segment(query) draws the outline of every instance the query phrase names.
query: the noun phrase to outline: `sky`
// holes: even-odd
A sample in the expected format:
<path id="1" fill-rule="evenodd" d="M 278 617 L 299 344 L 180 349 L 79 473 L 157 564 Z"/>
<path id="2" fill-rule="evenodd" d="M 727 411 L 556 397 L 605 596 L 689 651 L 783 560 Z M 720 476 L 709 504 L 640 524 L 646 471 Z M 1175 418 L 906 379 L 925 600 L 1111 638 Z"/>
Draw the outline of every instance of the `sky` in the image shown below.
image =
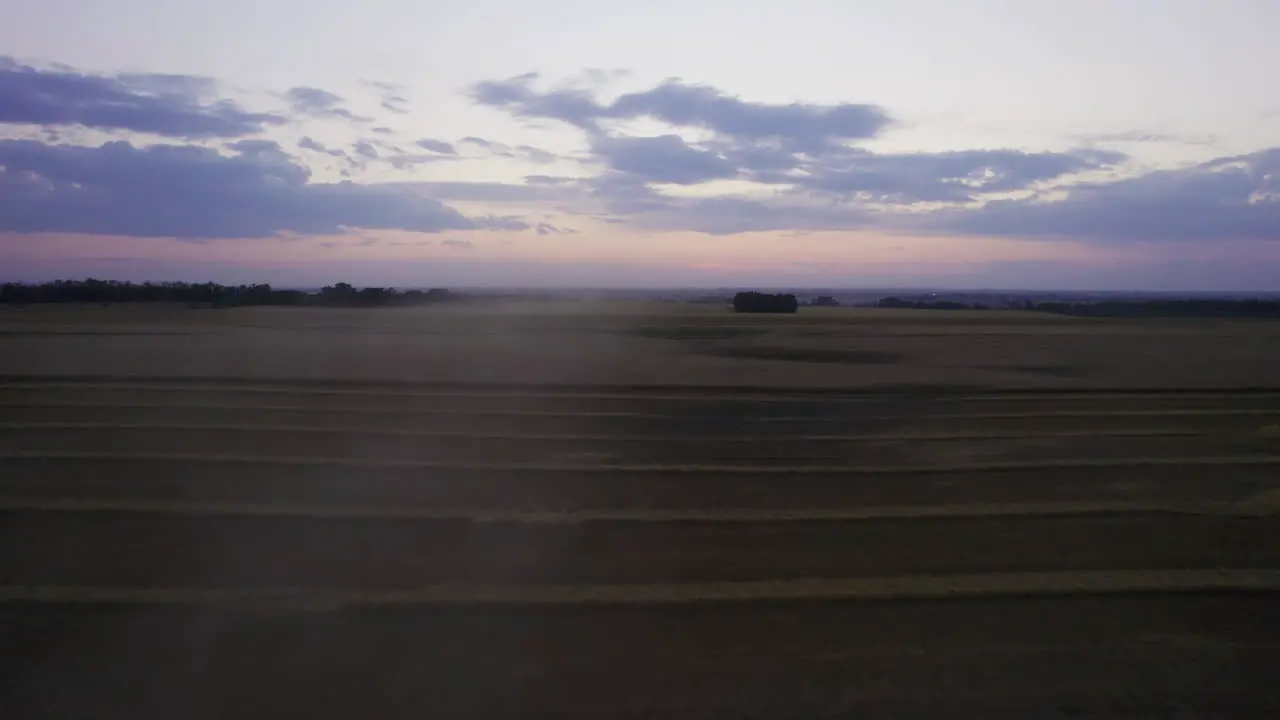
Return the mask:
<path id="1" fill-rule="evenodd" d="M 1280 291 L 1280 42 L 1280 2 L 1269 0 L 790 0 L 786 2 L 562 0 L 369 0 L 359 3 L 271 0 L 187 4 L 156 0 L 6 0 L 0 30 L 0 281 L 72 278 L 261 282 L 283 285 L 676 287 L 930 287 L 1108 290 Z"/>

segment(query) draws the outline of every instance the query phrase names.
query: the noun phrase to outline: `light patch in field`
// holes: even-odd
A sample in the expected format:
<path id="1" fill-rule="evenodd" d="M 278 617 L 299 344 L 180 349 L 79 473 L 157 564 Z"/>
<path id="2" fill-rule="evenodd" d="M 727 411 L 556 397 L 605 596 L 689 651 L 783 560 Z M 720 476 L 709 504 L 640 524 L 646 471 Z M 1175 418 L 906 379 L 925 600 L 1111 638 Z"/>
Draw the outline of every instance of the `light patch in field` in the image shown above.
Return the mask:
<path id="1" fill-rule="evenodd" d="M 1238 511 L 1249 514 L 1266 515 L 1280 515 L 1280 488 L 1274 488 L 1256 494 L 1247 498 L 1236 505 Z"/>

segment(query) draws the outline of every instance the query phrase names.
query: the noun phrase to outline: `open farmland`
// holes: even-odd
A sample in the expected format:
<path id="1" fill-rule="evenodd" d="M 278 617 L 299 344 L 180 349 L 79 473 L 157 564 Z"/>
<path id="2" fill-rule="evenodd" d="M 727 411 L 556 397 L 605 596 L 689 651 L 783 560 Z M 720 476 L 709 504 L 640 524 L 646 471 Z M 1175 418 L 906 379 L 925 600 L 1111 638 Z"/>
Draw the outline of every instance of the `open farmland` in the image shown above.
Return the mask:
<path id="1" fill-rule="evenodd" d="M 704 305 L 560 303 L 387 310 L 255 309 L 208 311 L 152 306 L 0 310 L 0 610 L 6 647 L 0 703 L 15 715 L 222 717 L 338 716 L 801 717 L 847 715 L 1031 717 L 1268 716 L 1280 708 L 1280 412 L 1280 323 L 1090 320 L 1023 313 L 805 309 L 797 316 L 737 316 Z"/>

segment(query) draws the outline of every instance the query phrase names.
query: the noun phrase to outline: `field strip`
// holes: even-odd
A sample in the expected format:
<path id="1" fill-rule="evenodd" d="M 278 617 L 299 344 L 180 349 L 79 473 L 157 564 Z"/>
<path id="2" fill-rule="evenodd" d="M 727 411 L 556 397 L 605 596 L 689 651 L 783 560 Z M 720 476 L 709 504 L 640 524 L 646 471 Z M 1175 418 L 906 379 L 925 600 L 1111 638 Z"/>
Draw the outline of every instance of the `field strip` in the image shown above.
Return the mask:
<path id="1" fill-rule="evenodd" d="M 176 502 L 169 501 L 17 498 L 0 497 L 0 511 L 102 512 L 227 517 L 241 516 L 324 519 L 358 519 L 413 520 L 515 524 L 573 525 L 600 522 L 648 523 L 770 523 L 1030 517 L 1066 517 L 1108 515 L 1212 515 L 1255 514 L 1250 508 L 1231 503 L 1166 503 L 1105 501 L 1032 503 L 992 503 L 771 510 L 729 507 L 704 510 L 669 510 L 496 511 L 400 506 L 307 505 L 262 503 Z"/>
<path id="2" fill-rule="evenodd" d="M 403 409 L 330 406 L 320 407 L 301 405 L 274 405 L 268 406 L 222 403 L 217 404 L 77 402 L 41 401 L 8 402 L 0 399 L 0 408 L 10 409 L 35 408 L 148 410 L 242 410 L 248 412 L 262 411 L 301 412 L 335 412 L 359 414 L 392 415 L 463 416 L 583 417 L 652 418 L 657 419 L 671 417 L 667 415 L 613 411 L 550 411 L 503 409 L 493 410 L 445 408 L 413 408 Z M 1268 413 L 1280 416 L 1280 409 Z"/>
<path id="3" fill-rule="evenodd" d="M 1153 390 L 1149 391 L 1065 389 L 1060 391 L 994 390 L 989 393 L 909 393 L 871 388 L 825 391 L 820 388 L 752 388 L 750 393 L 731 386 L 636 386 L 610 392 L 609 387 L 537 385 L 514 387 L 480 385 L 433 389 L 420 386 L 362 388 L 358 387 L 325 387 L 326 381 L 277 384 L 243 379 L 195 380 L 189 383 L 164 381 L 52 381 L 43 378 L 32 382 L 0 382 L 0 390 L 122 390 L 145 393 L 218 392 L 369 397 L 474 398 L 502 398 L 540 400 L 641 400 L 702 402 L 724 400 L 746 404 L 803 401 L 826 402 L 871 402 L 901 400 L 923 400 L 943 402 L 1042 402 L 1058 400 L 1184 400 L 1280 399 L 1280 388 L 1209 390 Z"/>
<path id="4" fill-rule="evenodd" d="M 378 408 L 331 406 L 320 407 L 301 405 L 260 405 L 221 403 L 141 403 L 33 401 L 12 402 L 0 400 L 0 408 L 18 410 L 25 408 L 149 410 L 235 410 L 269 412 L 334 412 L 373 415 L 558 417 L 604 417 L 660 419 L 679 419 L 687 417 L 679 414 L 608 411 L 573 411 L 498 409 L 432 408 Z M 1025 420 L 1070 418 L 1125 417 L 1141 418 L 1154 417 L 1280 417 L 1280 407 L 1272 409 L 1245 408 L 1125 410 L 1091 410 L 1020 413 L 916 413 L 893 415 L 859 415 L 849 418 L 816 415 L 746 418 L 753 422 L 839 421 L 968 420 Z M 733 418 L 732 413 L 724 413 L 725 418 Z"/>
<path id="5" fill-rule="evenodd" d="M 1169 593 L 1207 591 L 1280 592 L 1280 570 L 1172 570 L 1017 573 L 844 579 L 820 579 L 662 584 L 577 585 L 432 585 L 409 591 L 378 592 L 325 588 L 249 589 L 199 589 L 151 587 L 45 586 L 0 585 L 0 602 L 165 604 L 202 605 L 263 605 L 308 610 L 335 610 L 352 607 L 377 607 L 455 605 L 522 605 L 685 604 L 800 600 L 856 601 L 954 599 L 1012 596 L 1098 595 L 1129 593 Z"/>
<path id="6" fill-rule="evenodd" d="M 714 436 L 618 434 L 588 434 L 498 433 L 468 431 L 343 428 L 288 425 L 234 424 L 184 424 L 88 422 L 0 422 L 0 431 L 49 430 L 85 430 L 106 431 L 129 430 L 153 431 L 285 433 L 289 432 L 356 436 L 360 435 L 546 441 L 607 441 L 630 442 L 744 443 L 813 441 L 858 443 L 904 441 L 991 441 L 1051 438 L 1200 437 L 1212 435 L 1204 431 L 1170 428 L 1033 432 L 907 433 L 846 435 L 832 434 L 814 435 L 752 436 L 748 435 Z"/>
<path id="7" fill-rule="evenodd" d="M 849 466 L 843 465 L 773 466 L 744 465 L 580 464 L 504 463 L 467 463 L 413 460 L 384 460 L 365 458 L 309 456 L 275 457 L 176 453 L 56 452 L 17 452 L 0 452 L 0 460 L 151 461 L 168 461 L 219 464 L 282 466 L 320 466 L 472 471 L 595 473 L 610 472 L 626 473 L 645 472 L 678 474 L 729 473 L 748 475 L 764 475 L 883 474 L 888 475 L 983 471 L 1095 468 L 1119 467 L 1280 465 L 1280 454 L 1177 458 L 1147 457 L 1019 462 L 965 463 L 944 465 Z"/>

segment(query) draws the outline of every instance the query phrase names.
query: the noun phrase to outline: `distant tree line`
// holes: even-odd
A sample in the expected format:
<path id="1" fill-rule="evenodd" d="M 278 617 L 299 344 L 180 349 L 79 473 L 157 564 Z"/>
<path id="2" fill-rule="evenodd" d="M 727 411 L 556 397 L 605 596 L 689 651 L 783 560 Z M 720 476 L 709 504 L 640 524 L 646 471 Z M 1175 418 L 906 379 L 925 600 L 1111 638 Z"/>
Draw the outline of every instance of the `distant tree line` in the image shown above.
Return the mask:
<path id="1" fill-rule="evenodd" d="M 936 310 L 985 310 L 989 307 L 984 304 L 971 304 L 954 301 L 916 301 L 906 300 L 896 297 L 887 297 L 879 300 L 877 306 L 883 308 L 929 309 Z"/>
<path id="2" fill-rule="evenodd" d="M 1046 302 L 1029 304 L 1033 310 L 1050 313 L 1086 317 L 1177 317 L 1200 318 L 1280 318 L 1280 301 L 1256 300 L 1224 300 L 1194 299 L 1186 300 L 1103 301 L 1087 303 Z"/>
<path id="3" fill-rule="evenodd" d="M 1029 300 L 1010 302 L 1008 308 L 1082 317 L 1116 318 L 1129 317 L 1247 318 L 1280 318 L 1280 301 L 1258 300 L 1235 300 L 1185 299 L 1181 300 L 1121 300 L 1086 302 L 1034 302 Z M 941 310 L 986 310 L 989 306 L 977 303 L 971 304 L 954 301 L 912 301 L 890 296 L 878 301 L 877 307 Z"/>
<path id="4" fill-rule="evenodd" d="M 734 296 L 733 305 L 735 312 L 748 313 L 796 313 L 799 306 L 798 300 L 794 294 L 772 294 L 756 292 L 739 292 Z"/>
<path id="5" fill-rule="evenodd" d="M 346 282 L 324 287 L 318 294 L 296 290 L 277 290 L 266 284 L 238 285 L 222 285 L 214 283 L 153 282 L 139 283 L 90 279 L 83 280 L 62 280 L 38 284 L 6 283 L 0 286 L 0 304 L 73 303 L 181 303 L 198 307 L 279 306 L 370 307 L 417 305 L 453 300 L 459 296 L 442 289 L 401 291 L 389 288 L 356 288 Z"/>
<path id="6" fill-rule="evenodd" d="M 445 289 L 432 289 L 425 291 L 416 290 L 400 291 L 390 288 L 369 287 L 357 289 L 347 283 L 338 283 L 332 286 L 325 286 L 315 298 L 317 304 L 325 306 L 353 307 L 406 306 L 450 301 L 459 297 Z"/>

